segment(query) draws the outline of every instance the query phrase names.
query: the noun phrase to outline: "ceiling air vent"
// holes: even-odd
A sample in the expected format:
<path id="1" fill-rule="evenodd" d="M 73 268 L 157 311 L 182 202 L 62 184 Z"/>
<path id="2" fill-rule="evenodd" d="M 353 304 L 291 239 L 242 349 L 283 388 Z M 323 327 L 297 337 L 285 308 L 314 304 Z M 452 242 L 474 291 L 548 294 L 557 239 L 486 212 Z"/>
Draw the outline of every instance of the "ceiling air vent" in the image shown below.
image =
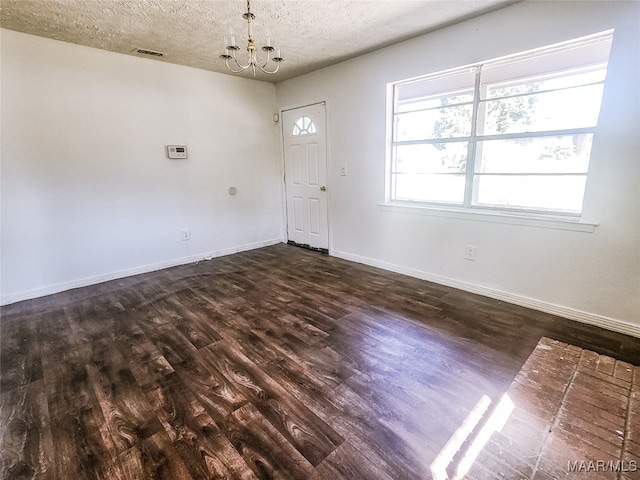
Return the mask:
<path id="1" fill-rule="evenodd" d="M 133 52 L 138 54 L 156 57 L 162 57 L 166 55 L 163 53 L 147 49 L 139 48 L 134 48 Z"/>

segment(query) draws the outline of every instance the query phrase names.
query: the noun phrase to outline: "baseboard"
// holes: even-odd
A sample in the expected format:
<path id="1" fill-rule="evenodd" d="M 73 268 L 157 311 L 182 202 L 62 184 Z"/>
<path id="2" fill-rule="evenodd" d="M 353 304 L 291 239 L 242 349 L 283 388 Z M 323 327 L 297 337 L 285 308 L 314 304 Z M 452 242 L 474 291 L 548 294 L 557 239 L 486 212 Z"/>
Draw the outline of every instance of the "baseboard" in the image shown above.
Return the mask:
<path id="1" fill-rule="evenodd" d="M 0 305 L 5 305 L 62 292 L 70 289 L 79 288 L 135 275 L 147 273 L 167 268 L 201 261 L 232 254 L 264 247 L 284 242 L 284 238 L 277 238 L 264 241 L 246 244 L 226 249 L 178 258 L 162 262 L 140 266 L 76 280 L 52 285 L 36 289 L 5 295 L 0 298 Z"/>
<path id="2" fill-rule="evenodd" d="M 600 327 L 613 331 L 640 338 L 640 325 L 633 324 L 625 321 L 578 310 L 571 308 L 546 302 L 540 300 L 493 289 L 443 276 L 436 275 L 386 262 L 341 251 L 332 250 L 330 254 L 339 258 L 367 265 L 402 274 L 487 297 L 559 316 L 565 318 Z"/>

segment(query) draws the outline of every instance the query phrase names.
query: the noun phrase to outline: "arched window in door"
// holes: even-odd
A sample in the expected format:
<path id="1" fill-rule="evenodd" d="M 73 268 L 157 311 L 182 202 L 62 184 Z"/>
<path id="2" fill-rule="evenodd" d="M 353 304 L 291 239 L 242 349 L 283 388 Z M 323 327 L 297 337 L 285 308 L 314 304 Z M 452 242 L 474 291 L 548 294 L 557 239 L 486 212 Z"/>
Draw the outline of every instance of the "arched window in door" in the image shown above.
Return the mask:
<path id="1" fill-rule="evenodd" d="M 292 136 L 309 135 L 317 133 L 317 129 L 315 124 L 311 118 L 307 116 L 303 116 L 297 120 L 294 124 L 292 132 Z"/>

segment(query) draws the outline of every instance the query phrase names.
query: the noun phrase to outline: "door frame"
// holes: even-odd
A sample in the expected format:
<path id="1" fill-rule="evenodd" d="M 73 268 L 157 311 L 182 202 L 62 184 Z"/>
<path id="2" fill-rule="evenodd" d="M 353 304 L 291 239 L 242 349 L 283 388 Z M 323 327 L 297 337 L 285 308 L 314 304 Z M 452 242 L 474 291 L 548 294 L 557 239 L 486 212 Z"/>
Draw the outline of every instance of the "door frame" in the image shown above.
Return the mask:
<path id="1" fill-rule="evenodd" d="M 283 228 L 281 232 L 281 236 L 286 244 L 289 240 L 288 229 L 288 213 L 286 180 L 285 146 L 286 148 L 283 115 L 284 112 L 306 107 L 317 105 L 324 105 L 325 136 L 324 134 L 326 157 L 326 182 L 327 190 L 326 194 L 327 202 L 327 216 L 328 254 L 332 255 L 331 215 L 331 173 L 330 150 L 328 126 L 329 112 L 327 100 L 318 100 L 299 104 L 287 105 L 279 108 L 278 113 L 278 119 L 280 134 L 280 141 L 281 147 L 280 151 L 281 159 L 280 163 L 281 187 L 281 196 L 283 204 L 282 215 Z"/>

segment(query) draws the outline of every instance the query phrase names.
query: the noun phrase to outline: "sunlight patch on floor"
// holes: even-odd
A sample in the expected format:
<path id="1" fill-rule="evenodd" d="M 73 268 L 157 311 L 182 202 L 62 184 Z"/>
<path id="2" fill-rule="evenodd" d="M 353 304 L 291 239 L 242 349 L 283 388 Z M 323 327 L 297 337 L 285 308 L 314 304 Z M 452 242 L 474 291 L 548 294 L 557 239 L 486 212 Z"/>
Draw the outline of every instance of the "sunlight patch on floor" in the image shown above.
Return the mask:
<path id="1" fill-rule="evenodd" d="M 507 394 L 504 394 L 490 416 L 472 440 L 458 464 L 454 475 L 450 478 L 447 468 L 467 441 L 472 435 L 491 405 L 492 401 L 487 395 L 483 395 L 476 405 L 467 416 L 460 427 L 456 430 L 449 440 L 431 464 L 430 468 L 434 480 L 460 480 L 467 474 L 478 456 L 491 437 L 493 433 L 501 431 L 514 409 L 514 404 Z"/>

